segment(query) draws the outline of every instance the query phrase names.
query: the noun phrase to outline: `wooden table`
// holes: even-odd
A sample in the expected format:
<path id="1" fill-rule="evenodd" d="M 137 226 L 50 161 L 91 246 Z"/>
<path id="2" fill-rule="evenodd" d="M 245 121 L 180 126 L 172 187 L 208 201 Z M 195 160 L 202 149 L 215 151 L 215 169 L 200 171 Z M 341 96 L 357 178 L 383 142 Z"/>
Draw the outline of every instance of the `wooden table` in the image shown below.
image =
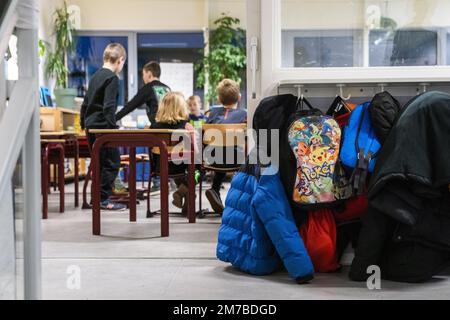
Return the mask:
<path id="1" fill-rule="evenodd" d="M 172 135 L 175 133 L 181 136 L 190 136 L 191 146 L 189 154 L 190 160 L 188 166 L 188 186 L 189 190 L 188 201 L 188 213 L 189 223 L 195 223 L 195 171 L 193 138 L 194 132 L 183 130 L 154 129 L 132 130 L 98 129 L 91 129 L 88 134 L 96 134 L 96 140 L 92 148 L 91 162 L 92 168 L 93 235 L 101 235 L 100 192 L 100 150 L 104 147 L 130 147 L 130 175 L 129 184 L 130 206 L 130 222 L 136 222 L 136 204 L 137 200 L 136 191 L 136 147 L 159 148 L 160 154 L 161 200 L 161 237 L 169 237 L 169 227 L 168 216 L 169 218 L 168 189 L 168 166 L 170 158 L 169 150 L 172 146 L 177 145 L 180 141 L 172 141 Z"/>
<path id="2" fill-rule="evenodd" d="M 62 131 L 48 132 L 40 131 L 41 140 L 56 139 L 62 139 L 66 141 L 64 145 L 65 149 L 65 158 L 74 158 L 74 186 L 75 190 L 74 199 L 75 207 L 79 207 L 79 151 L 78 134 L 73 131 Z"/>

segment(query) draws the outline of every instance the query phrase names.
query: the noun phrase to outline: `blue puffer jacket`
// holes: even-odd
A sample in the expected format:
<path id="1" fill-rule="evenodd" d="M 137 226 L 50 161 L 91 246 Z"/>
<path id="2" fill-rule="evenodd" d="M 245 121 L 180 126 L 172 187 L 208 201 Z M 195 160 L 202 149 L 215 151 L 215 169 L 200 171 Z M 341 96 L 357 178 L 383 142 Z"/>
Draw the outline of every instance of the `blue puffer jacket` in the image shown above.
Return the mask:
<path id="1" fill-rule="evenodd" d="M 258 275 L 264 275 L 272 273 L 278 269 L 283 262 L 290 275 L 299 282 L 305 282 L 313 278 L 314 269 L 294 221 L 290 206 L 277 172 L 274 167 L 266 168 L 258 179 L 259 167 L 252 165 L 246 165 L 233 179 L 226 201 L 221 225 L 218 236 L 217 257 L 221 260 L 229 263 L 247 273 Z"/>

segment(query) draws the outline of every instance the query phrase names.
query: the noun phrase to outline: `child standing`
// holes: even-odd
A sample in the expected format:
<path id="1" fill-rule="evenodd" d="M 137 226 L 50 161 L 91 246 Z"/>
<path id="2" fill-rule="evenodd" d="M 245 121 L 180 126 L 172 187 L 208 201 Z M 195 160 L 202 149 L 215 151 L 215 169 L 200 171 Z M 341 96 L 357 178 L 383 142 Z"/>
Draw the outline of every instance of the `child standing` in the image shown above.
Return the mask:
<path id="1" fill-rule="evenodd" d="M 155 119 L 159 104 L 164 96 L 170 91 L 170 88 L 159 80 L 161 75 L 161 68 L 159 62 L 151 61 L 144 66 L 142 74 L 144 85 L 138 92 L 134 98 L 130 101 L 127 104 L 124 108 L 117 113 L 116 120 L 118 121 L 139 107 L 145 104 L 148 118 L 152 126 L 155 122 Z M 160 182 L 159 177 L 155 177 L 151 190 L 153 192 L 160 190 Z M 156 170 L 153 166 L 152 170 Z"/>
<path id="2" fill-rule="evenodd" d="M 118 76 L 122 70 L 126 59 L 126 52 L 123 46 L 116 43 L 112 43 L 107 46 L 104 52 L 103 58 L 104 64 L 102 68 L 98 70 L 90 80 L 89 87 L 81 108 L 80 117 L 80 124 L 82 129 L 117 129 L 115 114 L 117 110 L 119 93 L 119 80 Z M 107 210 L 125 210 L 127 206 L 110 201 L 109 198 L 112 194 L 112 188 L 120 167 L 120 151 L 116 148 L 102 148 L 100 154 L 101 186 L 101 208 Z M 95 135 L 89 133 L 88 140 L 91 148 L 95 141 Z"/>
<path id="3" fill-rule="evenodd" d="M 237 108 L 241 97 L 239 83 L 229 79 L 225 79 L 220 82 L 217 88 L 219 102 L 224 106 L 212 109 L 207 121 L 208 124 L 232 124 L 247 123 L 247 111 Z M 223 213 L 224 207 L 220 195 L 220 190 L 227 173 L 222 172 L 215 172 L 213 180 L 212 188 L 206 191 L 205 194 L 213 209 L 217 213 Z M 226 164 L 224 161 L 223 164 L 211 164 L 217 167 L 221 167 L 225 168 L 230 167 L 236 167 L 237 163 L 231 164 Z M 227 152 L 234 152 L 235 155 L 240 152 L 245 152 L 242 150 L 229 150 L 225 149 L 223 153 L 225 156 Z"/>
<path id="4" fill-rule="evenodd" d="M 176 92 L 167 93 L 162 100 L 155 118 L 156 122 L 152 124 L 151 129 L 182 129 L 192 131 L 194 130 L 193 126 L 188 122 L 189 117 L 188 114 L 186 101 L 182 93 Z M 183 214 L 187 212 L 187 198 L 188 188 L 186 179 L 184 178 L 176 178 L 175 181 L 177 188 L 173 195 L 173 205 L 183 210 Z M 173 175 L 178 174 L 186 174 L 187 164 L 176 164 L 171 162 L 169 165 L 169 174 Z M 154 155 L 156 168 L 156 172 L 160 173 L 159 166 L 159 155 Z M 193 141 L 195 150 L 196 143 Z M 195 135 L 193 139 L 195 140 Z"/>
<path id="5" fill-rule="evenodd" d="M 162 99 L 170 90 L 170 88 L 159 80 L 161 73 L 161 69 L 159 63 L 153 61 L 148 63 L 144 66 L 142 74 L 144 85 L 138 92 L 134 98 L 126 104 L 126 105 L 122 110 L 117 113 L 116 118 L 118 121 L 139 107 L 145 104 L 147 108 L 147 115 L 152 125 L 155 121 L 156 114 L 158 110 L 158 106 Z"/>
<path id="6" fill-rule="evenodd" d="M 195 95 L 188 98 L 187 102 L 189 113 L 189 121 L 193 127 L 197 129 L 202 127 L 201 126 L 206 122 L 207 119 L 203 113 L 201 112 L 202 102 L 201 104 L 201 99 L 199 96 Z"/>

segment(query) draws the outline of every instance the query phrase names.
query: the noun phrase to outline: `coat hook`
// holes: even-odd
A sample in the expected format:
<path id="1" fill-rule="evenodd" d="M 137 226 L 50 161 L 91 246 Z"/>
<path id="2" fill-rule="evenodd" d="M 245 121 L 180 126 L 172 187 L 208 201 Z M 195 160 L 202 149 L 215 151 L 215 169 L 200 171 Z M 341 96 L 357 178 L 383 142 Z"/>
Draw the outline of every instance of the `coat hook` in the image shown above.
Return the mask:
<path id="1" fill-rule="evenodd" d="M 301 99 L 302 101 L 304 98 L 304 94 L 303 96 L 302 90 L 304 86 L 305 85 L 297 85 L 295 86 L 297 89 L 297 101 Z"/>
<path id="2" fill-rule="evenodd" d="M 427 83 L 420 83 L 419 85 L 423 86 L 422 87 L 422 92 L 425 93 L 427 92 L 427 87 L 431 84 Z"/>
<path id="3" fill-rule="evenodd" d="M 385 91 L 385 87 L 389 86 L 387 85 L 389 84 L 381 83 L 377 85 L 380 87 L 380 92 L 384 92 Z"/>
<path id="4" fill-rule="evenodd" d="M 343 87 L 345 87 L 345 84 L 339 84 L 335 85 L 339 88 L 339 95 L 342 99 L 346 101 L 346 100 L 350 100 L 351 98 L 351 94 L 350 94 L 346 97 L 344 97 L 343 92 Z"/>

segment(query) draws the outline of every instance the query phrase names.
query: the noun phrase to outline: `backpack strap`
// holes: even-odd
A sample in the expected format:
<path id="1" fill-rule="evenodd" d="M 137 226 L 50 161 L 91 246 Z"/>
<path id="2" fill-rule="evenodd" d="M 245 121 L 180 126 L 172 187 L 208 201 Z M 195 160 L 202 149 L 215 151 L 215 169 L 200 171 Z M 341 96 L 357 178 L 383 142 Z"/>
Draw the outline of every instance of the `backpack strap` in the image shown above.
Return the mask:
<path id="1" fill-rule="evenodd" d="M 361 115 L 356 136 L 355 143 L 355 147 L 357 154 L 357 162 L 354 170 L 351 176 L 350 180 L 353 185 L 354 190 L 357 190 L 357 195 L 360 195 L 364 193 L 366 186 L 366 181 L 368 174 L 368 170 L 370 162 L 373 158 L 375 158 L 377 153 L 373 154 L 370 150 L 366 156 L 365 150 L 360 147 L 359 142 L 359 137 L 362 127 L 365 115 L 368 109 L 366 106 L 361 114 Z"/>
<path id="2" fill-rule="evenodd" d="M 364 149 L 360 149 L 362 150 L 358 153 L 358 162 L 357 166 L 353 172 L 351 179 L 353 183 L 353 188 L 357 191 L 357 195 L 362 195 L 366 188 L 366 182 L 368 173 L 368 169 L 370 162 L 373 157 L 370 151 L 365 155 Z"/>
<path id="3" fill-rule="evenodd" d="M 322 111 L 320 109 L 314 108 L 310 102 L 304 97 L 303 96 L 298 99 L 296 107 L 296 117 L 303 117 L 317 115 L 323 115 Z M 305 104 L 309 108 L 307 109 L 303 108 Z"/>

